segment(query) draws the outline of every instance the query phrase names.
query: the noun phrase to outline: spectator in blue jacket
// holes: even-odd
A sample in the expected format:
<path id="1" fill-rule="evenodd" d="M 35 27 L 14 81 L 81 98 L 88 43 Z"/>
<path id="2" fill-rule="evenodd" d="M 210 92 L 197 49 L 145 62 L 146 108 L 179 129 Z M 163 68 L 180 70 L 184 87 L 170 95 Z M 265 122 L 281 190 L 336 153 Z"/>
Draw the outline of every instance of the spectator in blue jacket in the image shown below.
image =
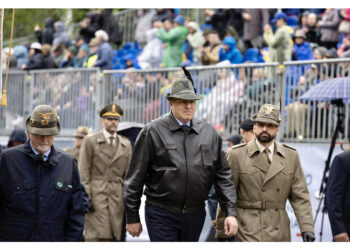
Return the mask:
<path id="1" fill-rule="evenodd" d="M 296 58 L 294 59 L 299 60 L 314 60 L 313 53 L 310 43 L 309 44 L 306 40 L 306 36 L 305 32 L 301 29 L 295 31 L 293 48 L 293 52 Z"/>
<path id="2" fill-rule="evenodd" d="M 236 43 L 235 39 L 231 36 L 227 36 L 222 42 L 223 46 L 219 51 L 219 57 L 220 61 L 228 60 L 231 64 L 235 64 L 242 63 L 243 61 L 243 57 L 239 50 L 236 47 Z"/>
<path id="3" fill-rule="evenodd" d="M 112 49 L 108 41 L 109 38 L 107 33 L 103 30 L 100 30 L 96 31 L 95 36 L 98 40 L 99 38 L 100 43 L 97 54 L 98 56 L 97 61 L 96 61 L 94 66 L 96 67 L 100 67 L 102 69 L 113 69 L 113 56 Z"/>

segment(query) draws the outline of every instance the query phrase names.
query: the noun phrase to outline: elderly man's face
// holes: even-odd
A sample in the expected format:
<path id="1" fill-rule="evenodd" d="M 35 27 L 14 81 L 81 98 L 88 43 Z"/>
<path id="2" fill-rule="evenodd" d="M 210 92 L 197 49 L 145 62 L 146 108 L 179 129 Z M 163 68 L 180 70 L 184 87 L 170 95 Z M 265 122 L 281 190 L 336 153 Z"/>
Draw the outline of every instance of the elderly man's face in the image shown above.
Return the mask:
<path id="1" fill-rule="evenodd" d="M 170 102 L 169 103 L 171 110 L 175 117 L 183 123 L 186 123 L 190 121 L 193 117 L 195 113 L 196 109 L 196 101 L 194 100 L 173 99 L 172 99 L 168 101 Z"/>
<path id="2" fill-rule="evenodd" d="M 53 144 L 54 140 L 54 136 L 48 136 L 32 134 L 28 131 L 27 132 L 28 136 L 34 149 L 41 154 L 43 154 L 49 150 Z"/>

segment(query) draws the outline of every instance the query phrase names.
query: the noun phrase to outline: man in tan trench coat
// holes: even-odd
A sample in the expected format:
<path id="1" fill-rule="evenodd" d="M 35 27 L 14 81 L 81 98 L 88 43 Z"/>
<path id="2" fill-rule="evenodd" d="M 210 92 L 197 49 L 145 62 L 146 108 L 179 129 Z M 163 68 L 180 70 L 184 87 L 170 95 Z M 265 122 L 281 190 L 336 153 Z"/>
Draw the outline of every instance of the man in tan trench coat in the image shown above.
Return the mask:
<path id="1" fill-rule="evenodd" d="M 81 179 L 90 198 L 89 211 L 86 215 L 85 222 L 85 241 L 117 241 L 121 240 L 121 236 L 124 213 L 123 200 L 123 191 L 124 179 L 131 157 L 131 145 L 128 139 L 116 133 L 120 118 L 123 114 L 123 110 L 116 104 L 110 104 L 101 110 L 100 115 L 102 119 L 103 131 L 96 134 L 86 136 L 83 141 L 78 162 Z"/>
<path id="2" fill-rule="evenodd" d="M 64 151 L 70 154 L 78 161 L 79 159 L 79 154 L 81 145 L 83 140 L 85 136 L 89 134 L 89 130 L 88 127 L 84 126 L 79 126 L 77 130 L 75 136 L 74 134 L 75 140 L 75 144 L 73 148 L 64 148 Z"/>
<path id="3" fill-rule="evenodd" d="M 292 205 L 302 233 L 303 241 L 314 241 L 314 229 L 311 204 L 309 194 L 297 151 L 293 148 L 275 141 L 275 137 L 279 130 L 279 126 L 281 122 L 279 111 L 276 106 L 269 104 L 265 104 L 260 109 L 257 115 L 252 116 L 252 120 L 256 123 L 253 128 L 256 138 L 245 144 L 241 144 L 231 149 L 227 155 L 228 162 L 231 168 L 237 192 L 237 199 L 236 208 L 239 227 L 236 237 L 236 241 L 290 241 L 290 222 L 285 209 L 287 198 Z M 216 238 L 227 238 L 223 231 L 222 218 L 222 212 L 218 207 L 216 229 L 217 231 Z"/>

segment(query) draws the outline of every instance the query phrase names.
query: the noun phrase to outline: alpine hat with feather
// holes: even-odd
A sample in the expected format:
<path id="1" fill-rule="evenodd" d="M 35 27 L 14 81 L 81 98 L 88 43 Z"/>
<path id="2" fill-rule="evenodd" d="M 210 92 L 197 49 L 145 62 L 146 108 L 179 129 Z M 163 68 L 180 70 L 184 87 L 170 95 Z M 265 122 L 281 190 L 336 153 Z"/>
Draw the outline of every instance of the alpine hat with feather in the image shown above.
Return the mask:
<path id="1" fill-rule="evenodd" d="M 187 71 L 185 67 L 182 67 L 185 74 L 181 76 L 173 82 L 171 90 L 166 96 L 167 99 L 170 100 L 174 98 L 176 99 L 191 100 L 199 100 L 203 98 L 203 96 L 199 95 L 194 87 L 193 81 L 191 76 L 189 72 Z"/>

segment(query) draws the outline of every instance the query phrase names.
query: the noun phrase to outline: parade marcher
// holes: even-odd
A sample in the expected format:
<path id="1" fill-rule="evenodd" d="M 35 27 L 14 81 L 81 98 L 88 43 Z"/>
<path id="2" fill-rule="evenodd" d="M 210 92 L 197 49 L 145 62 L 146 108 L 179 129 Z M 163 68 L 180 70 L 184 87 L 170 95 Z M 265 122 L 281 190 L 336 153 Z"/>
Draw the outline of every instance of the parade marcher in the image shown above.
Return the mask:
<path id="1" fill-rule="evenodd" d="M 334 241 L 349 242 L 350 232 L 350 165 L 350 151 L 346 151 L 336 156 L 333 161 L 331 166 L 327 185 L 326 190 L 326 195 L 325 197 L 327 205 L 329 219 L 333 236 Z"/>
<path id="2" fill-rule="evenodd" d="M 196 108 L 196 100 L 203 99 L 200 95 L 195 93 L 192 78 L 184 68 L 187 77 L 183 76 L 174 81 L 170 92 L 167 97 L 171 112 L 147 124 L 139 134 L 135 146 L 125 182 L 124 199 L 127 223 L 126 228 L 133 237 L 141 235 L 142 229 L 139 214 L 139 209 L 144 185 L 146 186 L 145 193 L 146 197 L 145 216 L 148 232 L 151 241 L 198 241 L 205 219 L 205 201 L 212 185 L 215 184 L 216 193 L 219 201 L 224 208 L 225 214 L 225 228 L 228 235 L 234 235 L 237 230 L 237 222 L 235 218 L 235 205 L 236 195 L 232 177 L 222 150 L 222 140 L 213 127 L 209 124 L 193 118 Z"/>
<path id="3" fill-rule="evenodd" d="M 247 143 L 256 137 L 255 136 L 253 129 L 254 125 L 254 122 L 250 119 L 245 119 L 240 125 L 240 133 L 243 139 L 244 144 L 245 143 Z"/>
<path id="4" fill-rule="evenodd" d="M 251 118 L 255 123 L 254 127 L 255 139 L 246 144 L 240 144 L 230 150 L 227 155 L 228 162 L 231 168 L 237 191 L 237 216 L 239 228 L 236 238 L 237 241 L 291 241 L 289 218 L 285 208 L 288 199 L 294 210 L 302 235 L 303 241 L 315 241 L 314 229 L 311 204 L 309 194 L 297 151 L 289 146 L 278 143 L 275 139 L 276 134 L 278 133 L 281 120 L 278 108 L 270 104 L 265 104 L 260 109 L 258 113 Z M 218 236 L 223 237 L 223 229 L 220 211 L 218 211 L 216 228 Z"/>
<path id="5" fill-rule="evenodd" d="M 89 134 L 89 130 L 88 127 L 84 126 L 79 126 L 77 129 L 75 136 L 74 134 L 75 140 L 75 144 L 73 148 L 66 148 L 63 150 L 67 152 L 70 154 L 78 161 L 79 159 L 79 154 L 81 145 L 83 140 L 85 136 Z"/>
<path id="6" fill-rule="evenodd" d="M 89 212 L 86 216 L 85 229 L 85 234 L 84 236 L 86 241 L 122 241 L 122 228 L 124 215 L 123 200 L 123 191 L 124 179 L 131 157 L 131 146 L 130 142 L 127 138 L 117 134 L 117 128 L 123 113 L 122 109 L 119 105 L 111 104 L 103 108 L 100 112 L 100 116 L 102 119 L 103 131 L 96 134 L 86 136 L 81 146 L 78 163 L 82 181 L 90 198 L 89 207 Z"/>
<path id="7" fill-rule="evenodd" d="M 45 105 L 39 105 L 33 111 L 31 115 L 26 121 L 27 132 L 29 139 L 24 144 L 4 150 L 0 155 L 0 241 L 82 241 L 84 224 L 84 216 L 87 210 L 87 195 L 81 182 L 76 162 L 70 155 L 53 146 L 54 136 L 60 133 L 60 125 L 58 116 L 51 106 Z"/>

